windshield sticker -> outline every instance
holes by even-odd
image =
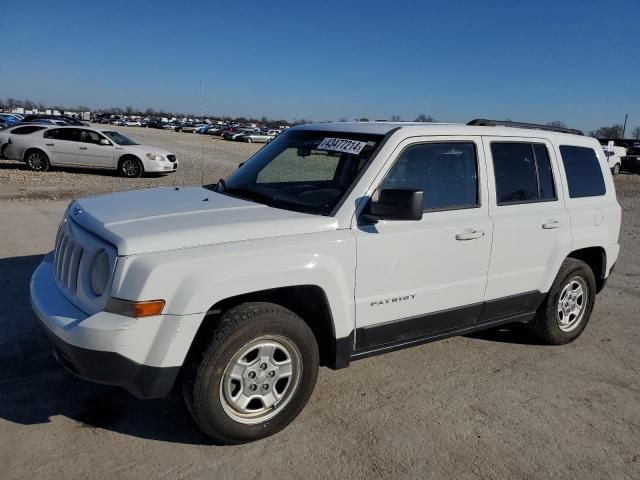
[[[357,155],[367,146],[367,142],[358,141],[346,139],[332,138],[325,138],[317,147],[318,150],[324,150],[340,152],[352,154]]]

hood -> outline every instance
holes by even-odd
[[[334,218],[307,214],[278,209],[216,193],[201,187],[169,187],[116,193],[100,196],[81,198],[70,205],[69,214],[77,224],[116,246],[119,255],[131,255],[231,242],[335,230],[338,225]]]
[[[146,153],[150,153],[159,154],[165,156],[170,155],[174,155],[174,153],[160,148],[144,145],[138,144],[136,145],[119,145],[120,148],[128,150],[132,150],[138,152],[142,156],[146,155]]]

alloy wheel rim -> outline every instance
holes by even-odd
[[[33,170],[40,170],[44,167],[44,162],[41,154],[37,153],[38,152],[34,152],[29,155],[29,164]]]
[[[127,159],[128,160],[124,160],[123,165],[123,170],[126,176],[131,177],[135,176],[137,175],[139,171],[139,167],[136,161]]]
[[[220,384],[220,400],[225,413],[234,420],[243,424],[255,424],[269,420],[283,410],[297,390],[300,382],[301,372],[301,355],[299,349],[288,339],[278,336],[262,336],[248,343],[236,352],[226,366]]]
[[[556,317],[559,328],[564,332],[570,332],[576,329],[581,323],[587,308],[588,300],[588,286],[582,277],[577,276],[570,279],[563,288],[558,298],[556,313]]]

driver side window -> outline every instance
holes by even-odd
[[[423,201],[424,210],[443,210],[479,207],[478,184],[478,173],[476,147],[474,142],[443,142],[418,144],[407,147],[400,155],[382,183],[379,189],[392,188],[402,188],[422,190],[424,194]]]
[[[93,131],[87,130],[82,130],[81,133],[81,142],[85,143],[100,144],[100,140],[104,137],[102,137],[97,133]]]

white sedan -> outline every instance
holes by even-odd
[[[72,127],[49,128],[26,135],[12,136],[11,143],[4,148],[5,158],[25,161],[28,168],[35,171],[47,171],[51,166],[93,168],[117,170],[122,176],[134,178],[150,172],[163,173],[170,173],[177,170],[178,164],[175,154],[155,147],[141,145],[117,131]]]

